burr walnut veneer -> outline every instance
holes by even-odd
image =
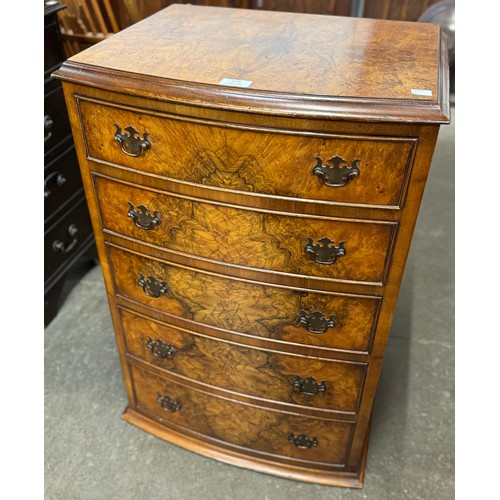
[[[62,80],[115,329],[129,403],[123,418],[143,429],[180,446],[226,462],[293,479],[355,487],[363,484],[372,406],[401,279],[440,124],[448,122],[447,53],[437,25],[284,13],[174,5],[69,59],[55,75]]]

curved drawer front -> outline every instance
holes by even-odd
[[[114,274],[116,292],[120,295],[168,314],[229,331],[259,337],[265,337],[286,342],[353,351],[369,352],[379,300],[374,298],[346,296],[329,293],[314,293],[279,287],[262,285],[195,271],[141,256],[109,244],[109,254]]]
[[[144,410],[162,422],[193,431],[223,443],[253,450],[262,453],[275,455],[306,462],[319,462],[332,465],[341,465],[345,463],[348,448],[354,424],[350,422],[332,421],[280,412],[240,403],[203,392],[187,387],[133,365],[132,372],[138,411]]]
[[[97,176],[95,178],[103,226],[110,230],[170,249],[227,263],[253,268],[314,277],[321,277],[346,281],[374,283],[384,283],[394,231],[397,226],[396,222],[370,222],[327,218],[319,219],[280,215],[234,208],[222,205],[205,203],[172,196],[116,182]]]
[[[151,114],[142,110],[129,110],[79,99],[78,103],[88,154],[91,159],[105,161],[181,181],[194,183],[215,188],[277,196],[337,203],[398,207],[402,206],[417,138],[341,136],[274,130],[255,131],[247,128],[230,128],[207,122],[199,123]]]
[[[167,325],[150,320],[122,309],[121,314],[122,324],[129,353],[150,363],[180,375],[205,383],[240,393],[290,404],[352,413],[356,412],[366,367],[366,363],[358,363],[320,360],[261,350],[190,334]]]

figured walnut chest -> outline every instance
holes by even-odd
[[[62,80],[115,329],[129,403],[123,418],[139,427],[177,445],[229,463],[293,479],[343,486],[362,486],[373,401],[402,276],[440,124],[449,122],[446,51],[438,25],[246,10],[174,5],[69,59],[55,75]]]

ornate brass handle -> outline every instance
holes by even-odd
[[[317,244],[313,244],[313,240],[311,238],[307,238],[306,244],[304,248],[306,255],[312,260],[319,264],[331,265],[335,263],[340,257],[345,256],[347,252],[344,246],[345,241],[341,241],[337,247],[335,246],[334,241],[325,237],[318,240]]]
[[[124,133],[119,125],[114,124],[117,130],[113,139],[120,144],[122,152],[129,156],[136,157],[141,156],[143,152],[151,148],[151,144],[148,139],[148,134],[144,132],[144,136],[141,138],[138,131],[131,126],[126,127],[125,130],[128,134]]]
[[[159,282],[155,277],[150,275],[146,278],[142,273],[139,273],[140,277],[138,281],[138,285],[141,286],[145,294],[150,297],[154,298],[158,298],[162,294],[168,293],[168,287],[165,281]]]
[[[354,159],[351,163],[351,167],[347,166],[347,161],[339,156],[334,156],[327,160],[327,164],[323,165],[323,161],[321,157],[315,157],[317,162],[312,171],[326,186],[334,188],[346,186],[349,181],[360,175],[360,171],[357,165],[362,160],[358,159]]]
[[[328,329],[336,326],[336,317],[332,314],[328,319],[322,312],[316,311],[310,313],[302,309],[298,318],[297,323],[307,329],[310,333],[319,334],[324,334]]]
[[[156,401],[162,408],[171,413],[172,413],[181,409],[182,405],[180,401],[173,400],[173,399],[168,396],[164,395],[158,395]]]
[[[63,174],[56,171],[51,173],[44,179],[44,199],[48,198],[52,193],[52,192],[48,186],[50,182],[51,183],[54,179],[55,182],[54,182],[57,187],[61,187],[65,184],[67,180]]]
[[[176,348],[172,345],[167,344],[159,339],[154,340],[149,336],[147,340],[146,346],[150,349],[154,356],[164,359],[171,359],[176,352]]]
[[[310,438],[305,434],[301,434],[296,436],[291,432],[288,437],[288,441],[292,443],[297,447],[303,449],[308,449],[312,447],[317,447],[319,443],[316,437]]]
[[[136,226],[141,229],[148,230],[152,229],[161,223],[161,219],[157,210],[152,215],[147,207],[143,205],[139,205],[136,210],[132,202],[128,202],[129,206],[128,217],[132,218]]]
[[[324,381],[317,383],[314,377],[307,377],[303,379],[297,376],[294,381],[294,386],[297,392],[305,395],[314,396],[318,394],[326,391],[326,381]]]
[[[68,228],[67,233],[70,238],[72,238],[70,242],[64,242],[60,240],[53,241],[52,248],[54,252],[58,252],[69,253],[76,245],[78,241],[74,236],[78,233],[78,228],[75,224],[71,224]]]

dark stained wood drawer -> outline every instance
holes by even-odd
[[[192,255],[255,269],[262,269],[283,273],[332,279],[343,281],[383,284],[389,264],[393,238],[397,226],[395,222],[364,221],[322,217],[318,218],[282,215],[271,212],[260,212],[191,200],[96,176],[95,181],[103,228],[160,246]]]
[[[107,162],[185,182],[198,184],[217,189],[262,194],[268,196],[315,200],[352,205],[381,206],[397,208],[402,206],[413,159],[417,138],[407,137],[380,137],[301,133],[296,131],[267,129],[259,131],[207,122],[161,116],[148,111],[109,105],[80,98],[78,101],[81,121],[88,157],[94,160]],[[148,141],[141,150],[140,139]],[[121,141],[114,140],[117,133]]]
[[[79,251],[93,236],[92,228],[90,218],[85,200],[82,192],[82,198],[67,212],[55,221],[55,223],[46,230],[44,238],[44,250],[45,258],[44,275],[46,281],[59,268],[74,257]]]
[[[150,319],[121,308],[120,315],[128,352],[138,358],[179,375],[204,383],[240,393],[288,404],[352,413],[356,413],[367,364],[365,363],[330,361],[309,357],[303,357],[268,351],[212,339],[179,329]]]
[[[71,137],[71,130],[62,87],[63,86],[59,85],[47,93],[44,100],[44,150],[45,154],[49,153],[52,149],[57,147],[64,138]]]
[[[201,272],[151,258],[108,244],[108,252],[113,273],[115,292],[123,297],[154,308],[171,316],[183,318],[198,328],[204,324],[231,332],[257,337],[264,337],[283,342],[350,351],[369,352],[378,309],[380,303],[377,298],[329,293],[308,292],[279,286],[262,285],[211,273]]]
[[[321,463],[331,465],[341,465],[345,464],[354,424],[350,422],[329,420],[282,412],[242,403],[203,392],[173,381],[154,372],[135,365],[131,369],[136,402],[136,411],[145,412],[165,424],[195,432],[222,443],[250,449],[262,454],[285,457],[294,461]],[[295,437],[298,441],[298,446],[292,442]]]
[[[78,167],[78,161],[73,143],[69,148],[64,151],[45,167],[44,176],[44,214],[46,220],[58,210],[65,205],[78,190],[83,188],[81,176]]]

